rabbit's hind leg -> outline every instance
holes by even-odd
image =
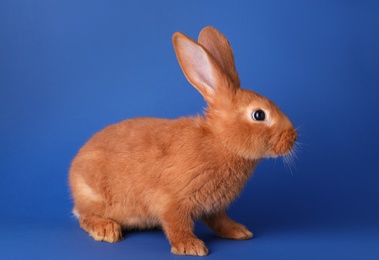
[[[112,220],[99,217],[95,215],[80,215],[79,218],[80,225],[84,230],[88,232],[91,237],[98,241],[103,241],[112,243],[120,241],[123,239],[122,233],[122,229],[120,224]]]

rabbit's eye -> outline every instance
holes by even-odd
[[[252,112],[252,116],[253,120],[258,121],[264,121],[266,117],[265,114],[265,112],[264,111],[259,109],[259,110],[254,111]]]

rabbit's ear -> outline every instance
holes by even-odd
[[[209,26],[202,29],[200,33],[198,38],[198,42],[208,50],[218,62],[224,71],[228,76],[231,80],[235,88],[240,88],[240,80],[238,74],[236,70],[232,49],[229,42],[225,36],[213,27]]]
[[[235,90],[229,78],[212,55],[202,46],[182,33],[177,32],[173,35],[172,39],[176,55],[183,72],[188,80],[203,96],[209,105],[216,105],[216,103],[223,103],[223,101],[227,101],[230,96],[234,94]]]

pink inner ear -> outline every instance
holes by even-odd
[[[213,95],[215,92],[215,86],[216,82],[213,65],[209,59],[208,55],[200,46],[195,44],[191,42],[187,42],[183,41],[185,63],[187,63],[187,67],[183,70],[189,79],[191,83],[195,84],[195,87],[199,89],[204,94],[208,94]]]

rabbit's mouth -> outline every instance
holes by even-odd
[[[272,150],[275,156],[272,157],[282,156],[287,154],[290,153],[294,146],[298,136],[296,130],[294,129],[283,131],[277,140],[276,144],[274,145]]]

